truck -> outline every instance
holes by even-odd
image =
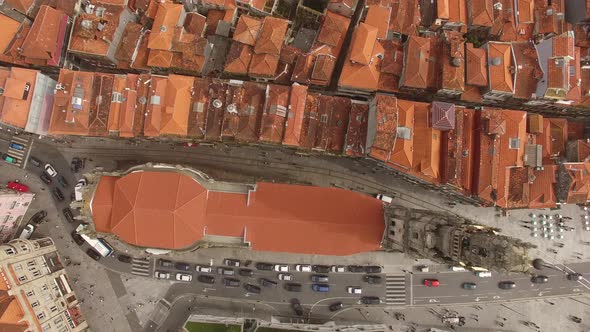
[[[103,257],[108,257],[113,253],[113,249],[104,239],[100,238],[92,238],[85,234],[85,232],[88,226],[84,224],[80,224],[76,229],[76,231],[85,241],[87,243],[99,253]]]

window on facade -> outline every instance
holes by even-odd
[[[59,325],[63,320],[63,318],[64,317],[60,316],[56,318],[55,318],[53,322],[54,322],[55,325]]]
[[[39,320],[43,319],[45,318],[45,314],[46,313],[42,312],[38,314],[37,317]]]
[[[27,277],[25,276],[21,276],[17,279],[22,282],[23,282],[27,280]]]
[[[47,291],[48,289],[47,285],[45,283],[42,287],[43,292],[44,291]]]
[[[47,323],[42,326],[42,330],[43,332],[47,332],[51,330],[51,325],[48,323]]]
[[[27,266],[32,267],[30,266],[35,266],[36,264],[36,262],[34,261],[28,261],[27,264]]]
[[[39,270],[36,270],[32,272],[33,276],[35,277],[39,277],[41,274]]]
[[[34,301],[36,302],[31,303],[31,306],[34,308],[38,306],[39,306],[39,302],[38,301]]]
[[[520,138],[510,138],[509,143],[509,148],[512,149],[519,149],[520,145]]]
[[[9,255],[14,255],[15,253],[14,249],[12,248],[7,248],[6,250],[5,248],[5,253]]]
[[[13,269],[16,271],[18,271],[22,270],[22,265],[20,264],[15,264],[17,265],[13,265]]]
[[[52,306],[50,309],[50,310],[52,313],[57,311],[59,309],[55,306]]]
[[[34,295],[35,294],[33,290],[31,290],[26,293],[27,297],[30,297]]]

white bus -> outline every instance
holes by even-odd
[[[82,231],[88,226],[82,224],[77,227],[76,232],[78,232],[84,240],[102,256],[106,257],[112,254],[114,250],[104,239],[98,238],[91,238],[84,234],[79,232]]]

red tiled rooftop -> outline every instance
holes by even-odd
[[[318,41],[324,44],[335,47],[340,43],[346,32],[350,23],[350,18],[343,16],[328,10],[325,16],[317,38]]]
[[[511,44],[507,43],[488,42],[488,58],[489,86],[490,90],[513,93],[514,89],[513,77],[510,71],[514,65]]]
[[[391,17],[389,21],[390,29],[392,31],[407,35],[417,35],[418,31],[417,30],[421,20],[419,5],[419,1],[411,0],[412,1],[402,0],[394,0],[390,3],[392,4]]]
[[[432,55],[433,47],[431,38],[426,38],[415,36],[411,36],[407,41],[404,52],[404,61],[403,78],[400,84],[405,87],[425,89],[432,86],[432,81],[436,79],[434,69],[436,66],[436,58],[433,53]]]
[[[466,72],[466,83],[471,85],[482,86],[487,86],[488,82],[487,65],[487,54],[485,49],[481,48],[475,48],[472,43],[466,43],[466,64],[465,68]]]
[[[61,27],[63,20],[69,19],[63,12],[44,5],[42,5],[29,32],[22,45],[22,55],[29,58],[48,60],[52,60],[52,64],[59,64],[59,60],[61,51],[60,39],[62,44],[66,29]]]
[[[459,91],[463,91],[465,87],[465,57],[464,53],[465,45],[463,38],[458,34],[453,34],[449,32],[448,40],[443,43],[442,63],[441,88],[443,89]]]
[[[369,5],[366,17],[364,22],[375,27],[378,29],[377,38],[382,39],[386,39],[389,27],[389,21],[391,14],[391,7],[387,6],[388,7],[377,5]]]
[[[170,249],[179,249],[188,247],[202,239],[204,234],[235,237],[245,237],[254,250],[329,255],[347,255],[379,249],[384,229],[383,218],[383,206],[380,200],[342,189],[263,183],[257,183],[255,190],[246,194],[209,191],[195,180],[181,173],[145,171],[132,173],[119,178],[107,176],[100,178],[92,203],[94,224],[98,232],[112,233],[124,241],[137,246]]]
[[[257,77],[265,77],[272,78],[276,74],[277,68],[279,64],[279,56],[270,54],[254,54],[250,62],[249,71],[249,75]]]
[[[88,72],[73,71],[66,69],[61,69],[58,81],[64,88],[56,91],[54,98],[54,104],[49,129],[49,134],[58,135],[89,135],[90,115],[90,107],[93,85],[94,73]]]
[[[0,14],[0,24],[2,27],[3,32],[0,35],[0,53],[4,52],[10,44],[18,32],[21,25],[19,22],[7,16]]]
[[[257,39],[262,26],[262,20],[260,19],[243,14],[238,20],[233,36],[233,40],[245,44],[253,46],[255,45]]]
[[[101,3],[101,7],[106,8],[101,17],[96,16],[96,11],[91,14],[83,12],[77,16],[73,25],[72,30],[69,47],[69,51],[92,54],[99,56],[107,56],[120,20],[123,12],[127,8],[122,4],[113,4]],[[104,27],[100,30],[98,28],[99,24]]]
[[[300,146],[302,128],[303,124],[305,105],[307,97],[307,86],[297,84],[293,84],[290,95],[287,119],[285,126],[285,132],[282,143],[286,145],[297,146]]]
[[[267,87],[264,111],[262,119],[260,134],[259,140],[263,141],[280,144],[283,138],[289,103],[289,95],[290,91],[289,87],[280,85],[270,84]]]
[[[364,65],[368,65],[371,61],[373,50],[374,45],[375,45],[378,32],[378,29],[375,27],[365,23],[360,23],[354,31],[352,39],[349,57],[350,61],[356,62],[356,63]]]
[[[319,124],[318,133],[315,144],[315,149],[337,153],[342,153],[344,146],[346,131],[349,120],[351,102],[348,98],[328,96],[323,95],[318,98]]]
[[[415,128],[414,126],[415,122],[415,102],[398,99],[397,102],[397,120],[396,137],[394,147],[389,158],[388,163],[392,163],[408,170],[413,167],[414,148]]]
[[[224,71],[230,73],[240,75],[244,75],[248,73],[248,69],[252,58],[253,52],[252,46],[233,41],[228,52],[224,69]]]
[[[544,208],[555,208],[557,200],[555,190],[557,165],[545,165],[542,170],[529,170],[532,174],[534,179],[530,186],[529,202],[528,207],[533,209]]]
[[[170,50],[172,46],[172,42],[175,28],[184,10],[183,5],[179,4],[163,3],[158,6],[157,16],[155,17],[148,43],[148,48],[159,50]]]
[[[261,29],[255,44],[254,51],[257,54],[270,54],[278,56],[282,47],[285,36],[289,25],[289,21],[282,19],[269,16],[265,16]]]
[[[348,127],[347,126],[346,140],[344,149],[344,153],[349,156],[361,157],[366,154],[367,124],[368,120],[369,105],[366,103],[357,102],[353,100],[351,106],[351,110]]]
[[[514,95],[516,98],[527,99],[532,99],[537,89],[537,84],[543,77],[543,72],[539,63],[539,59],[534,44],[529,41],[524,42],[514,42],[512,43],[516,64],[515,69],[516,71],[514,83]]]
[[[1,122],[18,128],[24,129],[27,123],[32,101],[36,86],[38,71],[36,70],[14,67],[12,67],[5,79],[4,84],[0,83],[0,87],[4,90],[0,98],[0,118]]]
[[[442,150],[441,164],[442,183],[447,183],[457,188],[467,195],[471,195],[472,185],[473,167],[472,162],[475,154],[474,147],[474,119],[475,113],[474,109],[457,108],[455,112],[456,116],[455,129],[444,133],[441,140],[443,145]]]
[[[379,94],[375,94],[375,123],[373,124],[376,128],[374,137],[367,139],[372,139],[372,143],[370,153],[371,157],[384,161],[388,161],[393,148],[396,144],[397,134],[398,111],[397,110],[397,98],[391,95]]]

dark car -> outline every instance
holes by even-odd
[[[198,281],[202,283],[211,284],[212,284],[215,282],[215,278],[213,276],[207,275],[199,275],[197,278]]]
[[[132,257],[127,255],[121,254],[120,253],[117,257],[118,260],[123,263],[128,263],[128,264],[132,262]]]
[[[379,266],[366,266],[365,268],[365,272],[368,273],[380,273],[382,272],[382,268]]]
[[[255,285],[254,285],[247,283],[245,285],[244,283],[244,288],[250,293],[259,294],[261,292],[261,288]]]
[[[230,268],[217,267],[217,273],[221,275],[228,275],[232,276],[236,274],[235,273],[234,269]]]
[[[40,174],[40,178],[43,182],[47,184],[51,184],[52,183],[52,179],[49,175],[44,172]]]
[[[567,279],[571,281],[578,281],[582,279],[582,274],[578,273],[570,273],[567,275]]]
[[[175,269],[185,271],[190,271],[191,269],[191,268],[190,264],[181,262],[178,262],[174,264]]]
[[[311,277],[311,281],[317,283],[326,283],[330,280],[329,279],[327,275],[312,275]]]
[[[549,280],[550,279],[546,276],[542,275],[532,276],[531,281],[532,283],[536,283],[540,284],[543,283],[547,283]]]
[[[297,316],[303,316],[303,309],[298,299],[292,299],[291,302],[291,306],[295,312]]]
[[[334,312],[342,309],[344,306],[342,302],[335,302],[329,306],[329,310],[332,312]]]
[[[297,283],[286,283],[284,286],[285,290],[292,292],[301,292],[302,287],[301,284]]]
[[[260,262],[258,263],[256,263],[255,267],[257,268],[255,269],[266,271],[272,271],[274,267],[275,264],[268,263],[264,263]]]
[[[224,286],[228,287],[232,287],[232,288],[241,286],[240,285],[240,281],[239,279],[231,278],[223,278],[223,282]]]
[[[29,158],[29,162],[33,165],[37,167],[40,167],[42,163],[40,160],[32,156]]]
[[[71,234],[72,238],[76,244],[81,245],[85,242],[85,241],[81,235],[79,234],[78,234],[75,230],[71,232]]]
[[[329,273],[330,271],[330,266],[322,265],[313,265],[312,267],[312,271],[318,273]]]
[[[501,289],[507,290],[516,288],[516,284],[512,281],[503,281],[498,283],[498,287]]]
[[[30,222],[37,224],[38,224],[43,221],[43,219],[47,216],[47,212],[45,210],[41,210],[34,214],[30,220]]]
[[[64,189],[68,187],[68,185],[69,185],[67,181],[64,177],[60,175],[58,178],[58,182]]]
[[[474,283],[470,282],[466,282],[462,284],[462,288],[464,289],[471,290],[475,290],[477,287],[478,286]]]
[[[375,275],[366,275],[363,277],[363,281],[370,284],[380,284],[382,279],[381,276]]]
[[[244,276],[249,277],[253,276],[253,271],[250,269],[246,269],[242,268],[244,269],[239,269],[238,273],[239,273],[240,276]]]
[[[57,201],[63,201],[65,198],[62,192],[59,188],[54,188],[52,191],[53,196],[55,197]]]
[[[86,252],[88,256],[89,256],[93,259],[97,261],[99,261],[101,257],[101,256],[98,252],[91,248],[88,248]]]
[[[265,278],[261,278],[259,281],[261,285],[265,287],[269,287],[272,288],[277,287],[277,282]]]
[[[233,259],[226,258],[223,262],[225,266],[239,267],[241,262],[237,259]]]
[[[352,266],[348,266],[348,271],[354,273],[363,273],[365,272],[365,268],[362,266],[354,265],[350,265]]]
[[[168,260],[161,259],[158,261],[159,265],[160,266],[166,268],[172,268],[174,266],[173,262],[172,262]]]
[[[361,297],[360,302],[363,304],[369,305],[373,305],[380,304],[381,302],[380,298],[375,296],[363,296],[365,297]]]
[[[74,218],[72,211],[67,207],[62,210],[62,211],[66,219],[69,223],[71,223],[75,221]]]

